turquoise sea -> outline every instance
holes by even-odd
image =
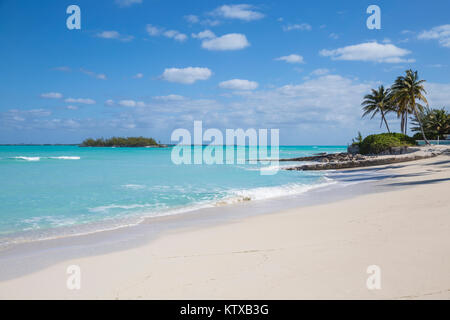
[[[255,201],[288,195],[293,196],[334,182],[320,172],[302,172],[279,170],[275,175],[260,175],[260,164],[188,165],[175,165],[171,160],[172,148],[84,148],[76,146],[0,146],[0,244],[41,239],[106,230],[136,224],[146,218],[174,214],[180,214],[205,207],[224,206],[242,201]],[[290,158],[322,152],[332,153],[345,151],[345,146],[283,146],[279,152],[280,158]],[[280,163],[280,166],[289,166],[293,163]]]

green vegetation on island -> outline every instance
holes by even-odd
[[[445,108],[439,109],[433,109],[428,106],[428,102],[425,96],[426,92],[424,86],[425,80],[420,80],[417,71],[407,70],[404,76],[399,76],[390,88],[385,88],[381,86],[376,89],[372,89],[370,94],[366,95],[362,103],[363,111],[363,117],[370,115],[371,119],[380,114],[380,127],[385,126],[388,133],[370,135],[364,139],[359,132],[356,141],[353,138],[352,149],[356,148],[362,154],[379,154],[390,150],[395,147],[404,147],[418,144],[415,140],[424,140],[427,145],[429,143],[428,139],[442,139],[445,135],[450,133],[450,118],[448,113]],[[392,133],[385,115],[393,112],[400,120],[400,129],[402,133]],[[408,124],[408,118],[411,114],[410,120],[414,126],[410,130],[416,133],[413,138],[407,136]]]
[[[137,137],[126,137],[128,138],[120,137],[111,137],[113,138],[106,139],[102,138],[96,139],[89,138],[83,141],[81,145],[83,147],[158,147],[163,146],[156,142],[153,138]]]

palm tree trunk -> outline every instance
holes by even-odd
[[[386,127],[388,131],[389,134],[390,132],[390,130],[387,122],[383,111],[381,109],[382,120],[384,120]]]
[[[401,117],[401,132],[404,133],[405,131],[405,121],[404,112],[402,112]]]
[[[405,129],[404,134],[407,135],[408,118],[408,110],[406,110],[405,113]]]
[[[423,135],[423,138],[426,144],[426,145],[430,145],[430,144],[426,137],[423,129],[422,122],[419,116],[415,106],[415,103],[413,103],[413,110],[417,119],[418,120],[422,135]]]

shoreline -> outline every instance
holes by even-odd
[[[84,246],[91,248],[96,247],[95,243],[103,243],[100,248],[94,248],[90,255],[96,255],[119,250],[134,248],[150,242],[168,232],[172,232],[186,228],[194,228],[209,227],[224,224],[228,224],[248,218],[261,215],[269,215],[293,208],[299,208],[314,205],[323,204],[323,194],[327,193],[327,203],[342,200],[360,194],[378,192],[368,180],[363,182],[345,184],[338,182],[311,189],[302,193],[252,201],[242,201],[224,205],[199,208],[180,213],[141,218],[139,222],[108,229],[100,229],[79,234],[65,234],[51,238],[39,239],[13,243],[0,249],[0,281],[28,274],[59,261],[77,257],[77,258],[85,256],[86,252],[71,250],[73,247]],[[46,264],[38,264],[33,260],[36,252],[47,252],[52,250],[52,255]],[[11,265],[7,265],[11,259],[20,259]]]
[[[396,154],[376,155],[366,155],[346,153],[322,155],[290,159],[280,159],[279,162],[296,161],[317,161],[317,163],[303,165],[286,168],[283,170],[294,171],[311,171],[332,170],[358,168],[370,167],[375,166],[391,164],[414,161],[431,158],[435,157],[442,154],[447,154],[450,152],[450,148],[446,145],[441,146],[429,145],[431,146],[413,147],[409,147],[404,150],[399,150],[400,153]]]
[[[186,216],[199,214],[202,215],[206,212],[213,211],[218,211],[218,215],[235,209],[239,210],[239,207],[247,204],[258,206],[262,202],[267,204],[271,207],[270,201],[278,202],[286,200],[293,197],[300,197],[305,196],[317,189],[333,187],[338,181],[334,180],[330,182],[320,182],[308,185],[304,185],[305,190],[297,190],[297,193],[278,196],[269,197],[261,199],[251,199],[245,196],[235,196],[220,198],[214,200],[189,204],[185,206],[169,208],[165,211],[150,212],[128,217],[101,220],[73,225],[63,226],[39,230],[15,231],[0,239],[0,258],[2,253],[12,247],[23,245],[36,242],[43,242],[71,238],[81,237],[104,232],[114,232],[115,230],[132,228],[140,225],[170,218],[181,219]],[[274,188],[281,188],[286,187],[286,185],[274,186]],[[250,191],[254,189],[244,189]],[[283,209],[282,204],[279,209]]]
[[[134,246],[130,245],[118,229],[110,233],[117,241],[107,250],[98,249],[108,241],[101,237],[80,237],[77,242],[61,240],[63,248],[80,249],[84,253],[78,257],[67,254],[38,268],[9,279],[0,279],[0,298],[163,298],[289,298],[382,298],[401,298],[402,294],[396,295],[391,291],[379,295],[360,288],[347,294],[337,291],[332,294],[313,280],[320,276],[319,270],[326,265],[340,268],[340,264],[327,263],[311,264],[311,258],[330,259],[334,256],[332,248],[338,243],[352,243],[347,237],[358,237],[360,249],[374,250],[372,241],[376,242],[377,238],[359,239],[358,235],[363,235],[365,228],[373,232],[372,227],[361,220],[359,228],[346,224],[342,226],[342,220],[347,221],[361,219],[356,212],[347,209],[355,205],[359,207],[364,199],[379,204],[363,214],[366,220],[374,219],[370,214],[383,215],[389,220],[389,212],[399,219],[392,225],[385,225],[383,220],[376,223],[388,229],[394,226],[398,229],[405,218],[386,207],[387,212],[382,212],[388,198],[395,202],[396,194],[402,198],[410,192],[424,194],[419,203],[415,197],[410,200],[416,206],[431,205],[425,201],[430,197],[430,203],[436,203],[436,197],[443,197],[441,205],[448,209],[444,192],[449,186],[448,156],[442,155],[435,158],[407,163],[397,166],[386,166],[340,171],[335,174],[346,174],[345,180],[351,182],[366,181],[371,183],[348,186],[347,193],[323,204],[312,203],[301,206],[295,203],[293,208],[269,210],[266,214],[254,214],[246,217],[237,213],[234,218],[211,215],[200,224],[198,220],[191,223],[179,224],[177,228],[163,230],[152,238],[144,235],[153,227],[147,223],[135,229]],[[65,287],[65,265],[78,263],[89,278],[89,270],[97,270],[98,279],[87,280],[86,289],[79,292],[68,291]],[[299,286],[303,290],[296,290],[286,281],[277,277],[289,271],[292,264],[307,276]],[[448,221],[441,209],[433,213],[437,219],[410,224],[417,228],[424,224],[446,223],[436,228],[448,230]],[[224,281],[230,277],[219,262],[227,264],[235,271],[232,283],[243,283],[242,292],[233,291]],[[161,276],[161,281],[151,276],[140,284],[138,290],[123,291],[124,285],[133,283],[151,270]],[[62,247],[37,245],[29,248],[29,253],[36,249],[41,249],[41,259],[47,259]],[[326,238],[342,231],[339,226],[349,230],[338,238],[321,246],[321,242],[314,242],[318,233]],[[264,295],[259,291],[267,287],[255,280],[268,278],[281,291],[268,292]],[[440,252],[446,250],[449,243],[448,232],[431,241],[444,240],[443,244],[434,249]],[[175,283],[171,271],[178,270],[183,277],[174,277],[181,283],[192,282],[190,289]],[[311,243],[319,251],[297,252],[295,246],[307,246]],[[374,188],[369,192],[370,188],[359,194],[348,194],[352,190],[357,191],[361,185],[369,185]],[[363,177],[359,174],[364,170],[370,172],[374,170],[381,171],[379,176]],[[258,261],[263,264],[254,275],[242,270],[252,268]],[[445,267],[450,267],[448,255],[437,255]],[[262,256],[275,258],[271,255],[281,255],[268,266]],[[353,256],[353,251],[345,246],[338,248],[348,255]],[[317,192],[319,201],[322,197],[330,200],[329,194]],[[43,285],[49,287],[44,294],[36,289]],[[282,226],[288,229],[280,234],[274,226]],[[443,296],[448,297],[446,291],[433,282],[433,286],[439,287]],[[241,210],[245,213],[249,208],[248,204],[241,204]],[[434,277],[445,277],[438,265],[438,271]],[[296,226],[306,234],[293,232],[292,227]],[[333,289],[337,282],[343,274],[330,282]],[[216,280],[208,280],[206,275],[212,272]],[[108,284],[107,275],[114,278],[113,284]],[[309,260],[295,260],[298,254]],[[408,206],[402,214],[415,210]],[[410,249],[399,245],[410,254],[414,254]],[[169,258],[174,253],[179,254],[180,258]],[[104,274],[98,274],[99,268],[106,269]],[[417,294],[415,286],[408,294]],[[224,211],[238,211],[236,206]],[[97,241],[95,245],[87,245],[90,240]],[[278,245],[288,247],[282,250],[274,247]],[[381,232],[381,241],[388,235]],[[171,260],[182,260],[172,265]],[[367,277],[363,269],[362,274],[358,277]],[[173,289],[172,293],[166,290],[166,286]],[[429,246],[419,249],[426,252]],[[37,258],[30,255],[28,261]],[[2,277],[5,266],[2,262]],[[441,284],[450,287],[446,281]],[[236,256],[247,257],[242,260]],[[221,285],[209,283],[215,281]],[[424,272],[433,271],[425,268]],[[346,266],[352,269],[356,266]]]

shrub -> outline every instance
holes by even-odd
[[[360,144],[360,150],[361,154],[378,154],[388,150],[392,147],[412,146],[417,144],[414,139],[406,135],[398,133],[384,133],[382,134],[370,135],[363,140]]]

